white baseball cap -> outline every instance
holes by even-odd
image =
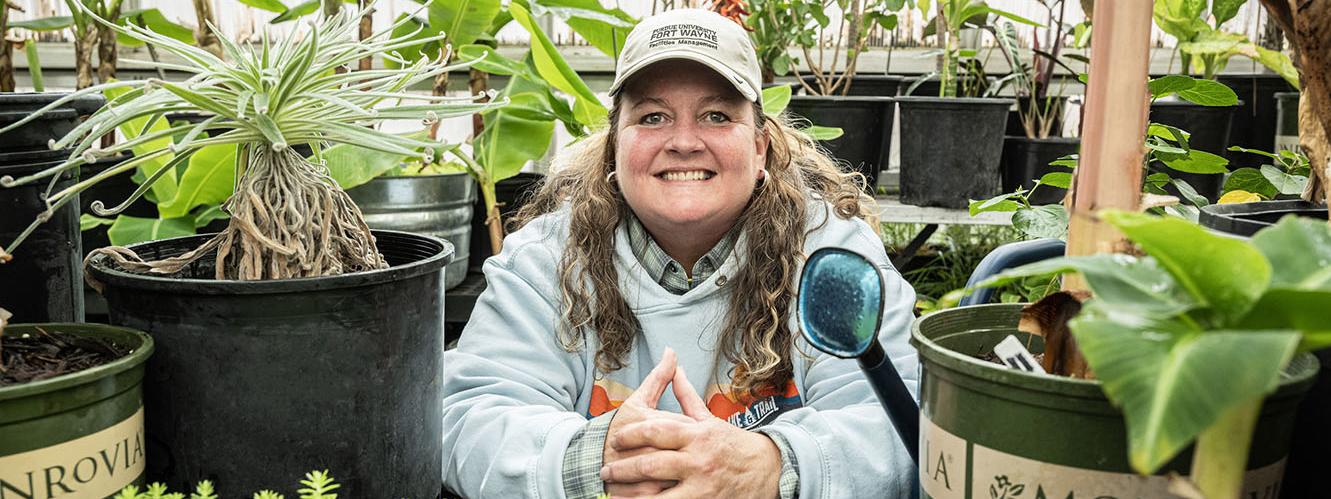
[[[615,78],[610,88],[610,95],[616,95],[632,75],[654,63],[671,59],[683,59],[698,62],[712,69],[730,81],[745,98],[752,102],[761,102],[761,73],[755,49],[745,29],[733,20],[711,11],[700,9],[674,9],[646,18],[639,22],[627,36],[625,44],[617,62]]]

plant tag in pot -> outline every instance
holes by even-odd
[[[1004,364],[1012,368],[1029,372],[1033,372],[1045,374],[1039,362],[1022,344],[1015,335],[1008,335],[1005,339],[998,343],[994,348],[994,354],[998,356]]]

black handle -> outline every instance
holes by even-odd
[[[885,354],[880,344],[876,340],[865,353],[858,358],[860,365],[873,389],[887,413],[909,454],[918,467],[919,415],[919,408],[890,359]]]

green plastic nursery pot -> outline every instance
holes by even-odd
[[[18,336],[35,332],[39,328],[106,340],[131,350],[129,354],[112,362],[93,368],[44,380],[0,388],[0,498],[97,498],[113,496],[126,485],[142,483],[145,470],[145,449],[142,383],[146,362],[154,350],[154,342],[148,335],[132,329],[96,324],[16,324],[5,329],[5,335]]]
[[[1175,497],[1168,492],[1168,472],[1187,474],[1191,451],[1187,449],[1153,476],[1137,476],[1129,467],[1125,422],[1120,412],[1112,406],[1095,381],[1026,373],[973,357],[991,352],[993,346],[1011,333],[1031,342],[1033,354],[1043,350],[1041,339],[1017,331],[1022,304],[995,304],[954,308],[923,317],[913,325],[912,340],[921,357],[920,479],[924,498],[1142,498]],[[1296,410],[1318,369],[1316,360],[1304,353],[1293,359],[1275,393],[1266,399],[1253,437],[1243,494],[1243,498],[1277,498],[1293,431]]]

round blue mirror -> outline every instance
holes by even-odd
[[[875,343],[882,315],[884,283],[878,268],[864,256],[846,249],[829,247],[817,250],[806,262],[800,279],[797,306],[797,315],[804,337],[816,348],[837,357],[848,358],[858,357]]]

